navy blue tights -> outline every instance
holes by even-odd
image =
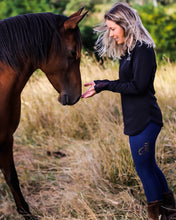
[[[148,126],[139,134],[134,136],[129,136],[130,145],[133,159],[135,166],[137,172],[142,182],[144,190],[147,200],[147,202],[150,202],[158,200],[162,200],[162,194],[169,191],[167,183],[164,175],[157,165],[156,163],[155,156],[155,144],[157,137],[160,132],[161,128],[160,126],[153,122],[150,122]]]

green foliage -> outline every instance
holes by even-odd
[[[95,41],[97,37],[93,32],[93,27],[98,23],[96,14],[101,12],[94,6],[101,5],[105,5],[107,0],[48,0],[22,0],[0,0],[0,9],[1,7],[0,16],[1,20],[7,17],[15,16],[15,15],[28,13],[39,12],[52,12],[58,14],[65,14],[69,15],[76,11],[80,8],[84,6],[86,10],[89,10],[89,13],[87,17],[80,26],[81,31],[82,35],[83,45],[84,50],[90,52],[94,51],[94,47]],[[176,56],[176,37],[175,39],[176,32],[176,28],[175,24],[176,18],[176,13],[171,5],[167,8],[159,4],[158,7],[154,7],[153,4],[147,4],[142,6],[136,5],[132,6],[137,9],[143,23],[146,28],[150,33],[155,41],[156,47],[157,56],[159,60],[163,60],[163,56],[168,58],[172,61],[174,61]],[[110,8],[112,4],[108,3]],[[113,2],[114,0],[108,1]]]
[[[159,3],[163,5],[166,5],[174,3],[174,0],[158,0]]]
[[[78,9],[78,8],[85,7],[87,11],[88,10],[93,10],[95,3],[95,1],[89,0],[75,0],[77,1],[73,0],[70,0],[66,7],[67,10],[72,10],[74,11]]]
[[[148,5],[140,6],[136,6],[136,7],[144,25],[154,39],[156,46],[157,57],[158,57],[160,61],[164,56],[168,57],[171,61],[174,61],[176,56],[176,37],[175,39],[176,31],[176,27],[175,23],[176,19],[176,13],[170,14],[168,14],[166,10],[163,6],[159,5],[158,7],[154,7],[153,5],[149,4]]]
[[[5,19],[3,18],[15,16],[19,14],[33,13],[48,12],[55,12],[59,14],[60,13],[64,10],[67,3],[67,1],[60,1],[59,4],[57,0],[29,0],[31,1],[26,0],[20,1],[22,0],[12,0],[14,1],[9,0],[3,1],[5,0],[0,0],[0,9],[1,7],[0,15],[0,19]]]
[[[97,34],[96,36],[93,32],[93,28],[91,26],[85,25],[83,26],[81,26],[80,29],[82,35],[82,39],[83,45],[85,50],[89,52],[94,50],[95,40],[96,42]]]

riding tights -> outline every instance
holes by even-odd
[[[142,182],[144,190],[147,200],[147,202],[150,202],[158,200],[162,200],[162,194],[165,192],[169,192],[168,186],[164,175],[157,165],[156,163],[155,156],[155,144],[157,137],[160,132],[161,128],[160,126],[153,122],[150,122],[146,128],[139,134],[134,136],[129,136],[130,146],[134,163],[135,165],[136,170]]]

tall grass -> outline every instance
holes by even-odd
[[[39,71],[32,76],[22,94],[22,106],[21,121],[15,136],[14,156],[17,170],[24,195],[30,206],[32,212],[40,217],[44,220],[69,219],[99,220],[132,219],[146,219],[147,217],[145,205],[146,201],[141,183],[135,171],[129,148],[128,137],[123,134],[123,123],[122,119],[120,98],[119,94],[108,92],[102,92],[89,99],[81,99],[76,105],[69,107],[60,105],[57,100],[58,95],[54,90],[44,75]],[[161,168],[166,176],[171,189],[176,193],[176,92],[175,88],[176,82],[176,65],[167,62],[167,65],[161,65],[158,69],[155,82],[156,92],[157,98],[163,112],[165,126],[162,130],[157,143],[157,160]],[[114,79],[118,77],[118,63],[106,62],[104,67],[97,64],[94,59],[84,56],[81,65],[82,79],[83,83],[98,79]],[[0,219],[22,219],[17,214],[15,210],[15,204],[1,174],[0,201]],[[67,155],[61,158],[51,152],[61,151]]]

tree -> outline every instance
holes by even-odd
[[[14,1],[8,0],[0,0],[0,9],[1,7],[0,15],[0,19],[3,19],[7,17],[11,17],[16,15],[30,13],[49,12],[54,12],[58,14],[61,14],[65,8],[68,1],[64,0],[60,1],[56,0],[29,0],[31,1],[26,0],[20,1],[22,0],[12,0]]]

